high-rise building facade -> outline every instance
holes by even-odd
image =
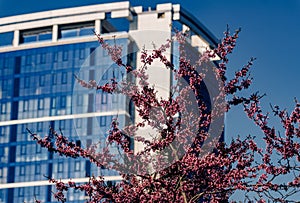
[[[100,84],[105,84],[110,78],[114,77],[118,80],[125,76],[125,71],[114,65],[106,51],[100,48],[93,31],[101,34],[110,44],[117,44],[122,46],[122,58],[125,63],[136,67],[140,66],[139,57],[141,48],[152,49],[154,43],[159,45],[172,36],[172,27],[182,30],[190,29],[190,44],[195,50],[202,52],[207,48],[217,45],[217,40],[202,24],[176,4],[159,4],[155,8],[131,7],[128,1],[54,10],[1,18],[0,25],[0,124],[0,202],[33,202],[35,197],[43,202],[55,202],[52,193],[55,189],[44,176],[67,179],[72,177],[75,182],[85,182],[90,175],[103,175],[107,181],[116,181],[120,180],[118,173],[104,168],[97,168],[88,161],[83,159],[68,159],[49,152],[35,143],[28,133],[27,128],[37,133],[42,137],[49,134],[49,127],[56,130],[60,129],[69,139],[82,146],[87,146],[96,141],[105,142],[112,117],[117,116],[121,125],[125,125],[136,120],[134,109],[127,98],[121,95],[113,95],[93,90],[88,90],[76,84],[74,74],[85,80],[95,80]],[[168,96],[169,90],[172,83],[172,73],[166,69],[159,69],[160,64],[150,72],[150,82],[155,84],[159,88],[164,88],[160,96]],[[67,198],[69,202],[83,202],[86,198],[84,194],[76,191],[68,191]],[[167,55],[170,60],[176,61],[176,53],[174,44]],[[137,144],[134,148],[139,149]]]

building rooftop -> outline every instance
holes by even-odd
[[[131,27],[127,30],[139,29],[138,25],[136,16],[152,13],[156,13],[159,19],[163,17],[165,12],[171,12],[172,21],[178,21],[199,36],[200,36],[211,46],[216,46],[219,40],[199,21],[185,10],[178,4],[173,4],[169,3],[163,4],[159,4],[154,8],[144,8],[141,6],[131,7],[129,1],[123,2],[109,3],[61,9],[32,13],[0,18],[0,38],[6,38],[7,43],[3,43],[7,49],[9,46],[18,47],[23,44],[22,37],[31,34],[48,34],[49,41],[58,42],[60,37],[59,30],[69,30],[73,28],[80,28],[92,26],[94,31],[98,33],[103,33],[103,27],[106,27],[106,32],[117,31],[114,27],[107,23],[106,19],[126,19]],[[0,51],[8,51],[0,46]]]

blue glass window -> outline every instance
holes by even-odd
[[[45,75],[40,75],[39,78],[39,86],[45,86]]]
[[[40,62],[41,64],[45,64],[46,62],[46,53],[42,53],[40,56]]]
[[[62,83],[62,84],[66,84],[67,82],[67,72],[63,72],[62,75],[62,79],[61,77]]]
[[[22,57],[18,56],[13,59],[15,59],[14,70],[15,75],[16,74],[20,74],[21,66],[21,58]]]
[[[37,150],[35,150],[37,154],[41,153],[41,151],[42,147],[40,145],[36,144],[35,143],[36,149]]]
[[[52,40],[52,33],[50,32],[46,32],[48,33],[43,33],[39,34],[38,41]]]
[[[5,153],[5,149],[4,151],[5,148],[4,147],[0,147],[0,157],[3,157]]]
[[[5,135],[6,131],[6,127],[5,126],[1,126],[0,129],[0,137],[6,136]]]
[[[108,71],[105,71],[102,76],[102,80],[108,80]]]
[[[9,58],[4,58],[3,61],[3,66],[4,68],[8,68],[9,64]]]
[[[56,62],[58,61],[58,54],[59,53],[55,52],[53,54],[53,61]]]
[[[68,50],[64,50],[63,53],[63,61],[67,61],[68,59]]]
[[[80,161],[75,161],[75,171],[77,171],[77,172],[81,170],[81,165]]]
[[[23,41],[22,42],[24,43],[28,43],[38,41],[37,38],[37,36],[35,35],[30,35],[26,36],[23,36]]]
[[[83,119],[79,118],[77,119],[76,120],[76,128],[81,128],[82,126],[82,120]]]
[[[2,90],[4,91],[8,90],[9,86],[8,84],[8,80],[4,80],[6,79],[2,80]]]
[[[26,65],[31,65],[32,61],[32,56],[31,55],[27,55],[26,58]]]
[[[1,103],[1,114],[6,114],[6,103]]]
[[[80,59],[84,59],[85,57],[85,49],[83,48],[82,47],[79,51],[79,57]]]
[[[61,33],[61,38],[67,38],[74,37],[78,35],[77,32],[78,32],[77,29],[72,29],[68,30],[62,30]]]
[[[63,162],[58,162],[57,171],[59,173],[63,172]]]
[[[47,27],[45,28],[29,30],[26,30],[20,33],[20,43],[29,43],[33,42],[44,41],[51,40],[52,38],[52,29],[51,27]]]
[[[35,165],[35,173],[36,175],[41,174],[41,165],[37,163]]]
[[[12,45],[13,37],[14,33],[12,32],[7,32],[5,33],[0,33],[0,46]]]
[[[65,108],[66,106],[66,96],[61,96],[60,99],[60,106],[61,108]]]
[[[102,92],[101,101],[102,104],[107,104],[107,93],[106,92]]]
[[[82,36],[93,35],[94,33],[94,22],[88,22],[86,23],[73,24],[65,25],[60,26],[59,31],[59,38],[66,38]]]
[[[119,71],[120,72],[118,67],[114,67],[113,70],[113,78],[118,79],[119,77],[119,73],[120,75]]]
[[[88,27],[84,28],[80,28],[79,31],[79,36],[83,36],[92,35],[94,34],[94,27]]]
[[[9,108],[10,102],[15,101],[19,106],[13,117],[17,119],[32,118],[43,116],[55,116],[69,114],[72,109],[68,106],[71,101],[71,90],[61,88],[61,84],[66,83],[68,87],[70,82],[73,77],[68,69],[75,68],[73,72],[79,72],[81,64],[89,54],[90,48],[97,47],[98,43],[94,40],[93,42],[69,44],[64,44],[56,46],[49,46],[15,51],[8,54],[4,53],[0,54],[1,56],[0,66],[8,67],[3,73],[0,86],[8,91],[2,91],[3,98],[7,98],[5,101],[6,109],[0,105],[0,112],[6,113],[2,117],[7,120],[11,117]],[[28,181],[42,179],[44,178],[40,174],[47,173],[49,163],[47,159],[48,155],[48,151],[34,142],[26,143],[29,137],[25,127],[27,127],[41,136],[46,132],[49,125],[54,126],[56,130],[60,127],[66,129],[62,131],[67,135],[71,135],[74,130],[70,119],[62,121],[57,120],[55,121],[39,122],[17,125],[17,133],[21,134],[16,145],[16,150],[10,151],[6,148],[0,147],[1,159],[8,163],[8,152],[13,153],[21,158],[15,164],[15,175],[20,177],[17,181]],[[75,120],[77,128],[81,128],[86,135],[88,135],[90,140],[94,139],[95,132],[94,127],[96,123],[91,120],[80,118]],[[79,91],[78,96],[73,97],[74,104],[83,106],[86,111],[90,112],[94,110],[94,105],[87,105],[89,100],[93,104],[95,100],[95,95],[91,93],[93,99],[88,100],[89,95]],[[46,174],[55,176],[57,172],[66,172],[70,169],[68,163],[61,161],[55,156],[49,161],[52,166],[52,174]],[[71,166],[70,171],[77,171],[81,173],[85,168],[90,175],[92,173],[91,169],[85,166],[85,161],[77,159],[71,162]],[[94,78],[101,70],[104,66],[98,67],[87,67],[86,72],[78,73],[81,76],[86,76],[88,81],[90,76]],[[6,136],[0,138],[5,142],[4,145],[10,145],[9,140],[9,131],[12,127],[8,126],[5,131],[1,126],[0,136]],[[35,187],[40,190],[40,199],[46,201],[49,188],[47,186]],[[100,91],[98,97],[98,103],[107,103],[112,100],[108,93],[102,96]],[[33,197],[33,191],[37,196],[39,192],[34,192],[34,187],[24,188],[24,197],[28,198]],[[20,77],[19,85],[20,95],[14,94],[12,83],[17,83]],[[109,125],[109,116],[101,118],[103,119],[97,123],[104,126]],[[13,202],[20,202],[25,198],[18,198],[18,189],[15,189]],[[16,66],[16,57],[20,57],[20,71],[16,71]],[[97,55],[86,63],[97,64],[98,60]],[[27,156],[34,157],[35,153],[42,162],[31,159],[27,159]],[[113,72],[107,72],[104,78],[110,78]],[[82,29],[79,33],[82,35],[89,30]],[[4,180],[6,180],[6,167],[3,171]],[[88,139],[83,139],[83,144],[88,143]],[[109,58],[105,58],[105,63],[111,60]],[[122,43],[126,49],[127,43]],[[88,127],[92,130],[83,130]],[[64,57],[67,61],[62,61]],[[78,201],[75,197],[73,201]],[[88,72],[94,69],[94,72]],[[15,77],[12,75],[18,73]],[[28,162],[24,163],[26,158]]]
[[[83,104],[83,95],[77,95],[77,104],[78,106],[82,106]]]
[[[113,103],[117,103],[118,101],[118,94],[112,94],[112,101]]]
[[[95,53],[95,48],[90,48],[90,55],[89,56],[90,66],[94,66],[95,64],[95,57],[96,51]]]
[[[18,188],[18,196],[20,197],[24,197],[24,188]]]
[[[43,122],[38,122],[37,125],[37,130],[38,132],[42,132],[43,130]]]
[[[19,169],[19,174],[20,176],[24,176],[25,174],[25,166],[20,166]]]
[[[40,110],[44,109],[44,99],[39,99],[38,102],[38,109]]]
[[[24,79],[24,88],[29,88],[30,86],[30,80],[29,76],[26,76]]]
[[[22,133],[27,133],[27,129],[26,129],[28,125],[29,124],[22,124]]]
[[[56,85],[57,83],[57,76],[54,72],[52,75],[52,85]]]
[[[100,126],[103,126],[101,127],[106,126],[106,116],[101,116],[100,119]]]
[[[34,195],[36,196],[40,195],[40,186],[35,186],[34,189]]]
[[[66,126],[65,125],[65,120],[60,120],[59,123],[59,128],[63,130],[64,130]]]
[[[56,97],[52,97],[54,98],[51,98],[51,109],[55,109],[56,107]]]
[[[23,112],[25,112],[29,110],[29,101],[28,100],[24,100],[23,103]]]
[[[22,144],[24,145],[21,145],[20,154],[22,155],[26,155],[27,149],[26,145]]]

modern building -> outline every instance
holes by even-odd
[[[28,128],[42,136],[49,134],[49,126],[56,130],[60,128],[64,134],[79,145],[88,146],[94,141],[105,141],[112,117],[117,115],[122,126],[135,121],[135,112],[128,99],[120,95],[110,95],[94,90],[88,90],[76,84],[74,74],[85,80],[95,79],[99,84],[105,84],[109,78],[114,77],[121,79],[126,72],[114,65],[107,53],[100,47],[93,32],[101,33],[108,43],[122,45],[124,62],[135,67],[140,67],[139,56],[141,48],[153,49],[152,41],[159,45],[171,37],[172,31],[170,24],[180,30],[190,29],[190,45],[202,53],[205,49],[216,45],[218,41],[202,24],[177,4],[160,4],[153,8],[133,7],[127,2],[119,2],[54,10],[0,18],[0,138],[0,202],[33,202],[35,197],[43,202],[55,202],[52,193],[55,189],[44,176],[67,179],[72,177],[75,182],[85,182],[90,175],[104,175],[107,181],[117,181],[121,179],[116,172],[93,166],[90,162],[83,159],[69,159],[53,154],[42,148],[33,141],[25,128]],[[172,82],[172,73],[166,69],[152,69],[150,76],[150,82],[155,83],[158,88],[162,88],[161,96],[167,96]],[[86,197],[82,193],[74,191],[68,191],[67,198],[69,202],[83,202]],[[176,61],[177,52],[172,47],[167,54],[168,59]],[[138,145],[133,145],[137,151]]]

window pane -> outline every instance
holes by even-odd
[[[12,45],[13,37],[14,33],[13,35],[13,32],[7,32],[5,33],[0,33],[0,40],[1,38],[0,42],[0,46]]]
[[[39,84],[40,86],[44,86],[45,84],[45,76],[43,75],[42,74],[39,78]]]
[[[81,49],[80,49],[79,53],[79,57],[80,59],[84,59],[85,55],[85,49],[83,48]]]
[[[93,35],[94,33],[94,28],[93,27],[90,27],[86,28],[81,28],[79,32],[79,36]]]
[[[58,84],[57,83],[57,76],[58,75],[54,74],[52,76],[52,85]]]
[[[65,108],[66,106],[66,96],[61,96],[60,102],[60,106],[61,108]]]
[[[66,84],[67,82],[67,74],[68,73],[64,72],[62,74],[62,84]]]
[[[39,164],[35,164],[35,174],[40,174],[41,172],[41,165]]]
[[[37,36],[35,35],[26,35],[28,36],[23,36],[23,43],[25,43],[36,42],[37,40]]]
[[[46,53],[42,53],[40,56],[40,62],[41,64],[45,64],[46,62]]]
[[[24,86],[25,88],[29,88],[30,84],[30,79],[27,75],[24,79]]]
[[[102,104],[107,104],[107,93],[106,92],[102,92],[102,96],[101,101]]]
[[[68,59],[68,51],[66,50],[64,51],[63,52],[63,61],[67,61]]]
[[[52,38],[52,33],[41,33],[39,36],[39,41],[51,40]]]
[[[63,163],[61,162],[58,163],[58,169],[57,167],[58,172],[63,172]]]
[[[26,175],[25,174],[25,166],[20,166],[19,171],[20,169],[19,174],[22,176]]]
[[[67,38],[74,37],[78,35],[77,32],[78,34],[78,30],[76,29],[71,29],[69,30],[62,30],[61,33],[61,38]]]

